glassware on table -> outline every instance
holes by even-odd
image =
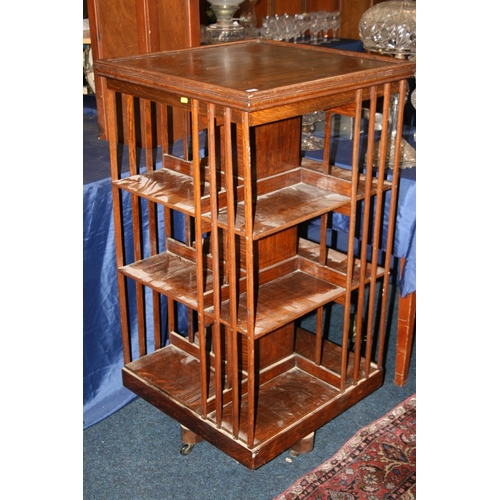
[[[289,15],[290,14],[285,13],[280,17],[281,23],[281,27],[284,41],[289,41],[293,39],[294,35],[294,17]]]
[[[254,38],[257,34],[257,18],[255,10],[255,7],[259,0],[245,0],[241,6],[240,11],[240,16],[238,20],[240,24],[244,27],[245,31],[245,38]]]
[[[386,55],[391,55],[398,59],[404,59],[408,57],[414,57],[416,53],[416,2],[412,0],[388,0],[373,6],[363,13],[359,23],[359,36],[366,50]],[[387,133],[388,141],[386,156],[386,164],[390,167],[394,164],[395,148],[395,125],[399,106],[404,106],[405,102],[400,102],[399,94],[392,94],[391,99],[389,122]],[[402,137],[400,148],[400,168],[411,168],[416,166],[416,150]],[[380,161],[380,143],[376,143],[376,162]]]
[[[271,16],[267,15],[263,18],[262,25],[262,29],[261,33],[264,38],[274,40],[281,40],[281,30],[279,22],[279,16],[275,15]]]
[[[332,12],[326,12],[325,17],[324,29],[323,34],[323,40],[326,44],[332,41],[339,41],[338,33],[341,25],[340,18],[340,11],[334,11]],[[331,38],[327,37],[331,29],[332,34]]]
[[[323,20],[320,12],[313,12],[307,14],[308,25],[310,33],[310,39],[309,43],[313,45],[317,45],[321,44],[322,40],[320,38],[320,34],[323,29]]]
[[[216,17],[217,21],[206,28],[205,33],[205,41],[208,43],[221,43],[245,39],[245,28],[239,24],[237,20],[234,19],[234,15],[244,0],[210,0],[210,6]]]
[[[272,27],[270,23],[271,17],[272,16],[267,15],[263,17],[262,21],[262,25],[260,31],[260,36],[263,38],[268,39],[272,39]]]
[[[279,15],[265,15],[262,21],[262,27],[260,30],[260,36],[267,39],[291,41],[295,43],[299,42],[304,42],[317,45],[334,40],[338,40],[337,36],[340,25],[340,10],[330,12],[324,11],[308,12],[292,16],[286,13]],[[305,35],[308,30],[310,34],[310,38],[306,41]],[[332,33],[332,37],[328,37],[330,30]]]
[[[263,38],[281,41],[288,41],[295,40],[296,35],[296,31],[293,17],[286,13],[282,15],[264,16],[262,23],[261,35]]]
[[[416,53],[416,2],[413,0],[388,0],[375,5],[363,13],[359,23],[359,36],[366,50],[388,55],[393,55],[398,58],[403,58]]]
[[[307,31],[307,25],[304,14],[295,14],[293,23],[294,25],[294,42],[296,43],[304,40],[305,36],[305,32]]]
[[[324,139],[313,134],[316,129],[316,124],[325,120],[325,113],[323,110],[306,114],[302,116],[302,125],[301,148],[302,151],[311,151],[324,149]]]

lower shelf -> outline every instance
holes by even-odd
[[[123,369],[123,382],[126,387],[176,420],[182,425],[209,442],[250,469],[255,469],[287,450],[330,420],[382,385],[382,370],[369,363],[370,374],[354,384],[351,378],[353,361],[349,358],[348,378],[343,393],[336,385],[341,368],[333,366],[341,360],[340,347],[326,340],[323,349],[324,366],[319,367],[311,361],[311,347],[314,343],[315,335],[298,328],[295,353],[280,364],[281,370],[273,367],[258,375],[264,382],[258,387],[255,408],[255,438],[251,448],[247,442],[248,420],[248,396],[246,392],[246,380],[241,381],[242,394],[239,403],[239,430],[237,437],[233,436],[233,403],[230,390],[224,381],[224,403],[221,427],[216,426],[214,402],[215,392],[215,373],[212,368],[207,379],[209,407],[207,417],[203,419],[201,392],[201,374],[199,358],[174,345],[170,345],[127,364]]]

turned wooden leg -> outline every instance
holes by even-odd
[[[312,432],[300,441],[290,448],[290,454],[295,457],[301,454],[305,454],[312,451],[314,446],[314,440],[315,432]]]
[[[181,437],[183,444],[180,449],[180,453],[183,455],[186,455],[191,452],[195,444],[202,442],[204,438],[202,438],[187,428],[181,425]]]
[[[397,386],[402,386],[407,382],[409,366],[411,355],[414,332],[416,313],[416,291],[404,297],[399,297],[396,353],[395,376],[394,381]]]

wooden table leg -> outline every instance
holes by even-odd
[[[399,297],[396,353],[395,376],[394,381],[397,386],[402,386],[407,382],[409,366],[411,356],[414,332],[416,313],[416,292],[412,292],[403,298]]]

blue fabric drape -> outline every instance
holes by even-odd
[[[83,335],[83,350],[84,428],[89,426],[103,419],[133,399],[134,395],[122,386],[121,377],[121,370],[123,363],[120,320],[118,302],[117,278],[111,194],[111,180],[107,178],[84,186],[83,207]]]
[[[122,386],[121,372],[124,362],[123,356],[118,292],[111,185],[110,178],[84,185],[83,202],[83,306],[84,428],[94,424],[111,414],[135,398],[134,394]],[[130,194],[123,192],[123,213],[125,240],[127,244],[125,252],[127,262],[133,261]],[[174,235],[178,240],[184,241],[184,215],[175,211],[173,221]],[[135,287],[129,286],[128,292],[130,307],[130,330],[135,332],[137,317],[133,304],[135,304]],[[143,240],[145,244],[145,252],[149,251],[147,243],[149,227],[147,221],[147,203],[141,203],[143,223]],[[148,289],[145,295],[147,317],[151,317],[152,304],[151,293]],[[153,351],[153,325],[148,325],[147,331],[148,345],[148,352]],[[164,228],[163,211],[158,209],[157,216],[158,233],[162,234]],[[185,329],[185,311],[181,307],[178,319],[180,333]],[[162,304],[163,332],[166,327],[166,299],[162,298]],[[164,251],[164,244],[160,241],[160,252]],[[137,347],[133,345],[132,350],[136,353]]]

